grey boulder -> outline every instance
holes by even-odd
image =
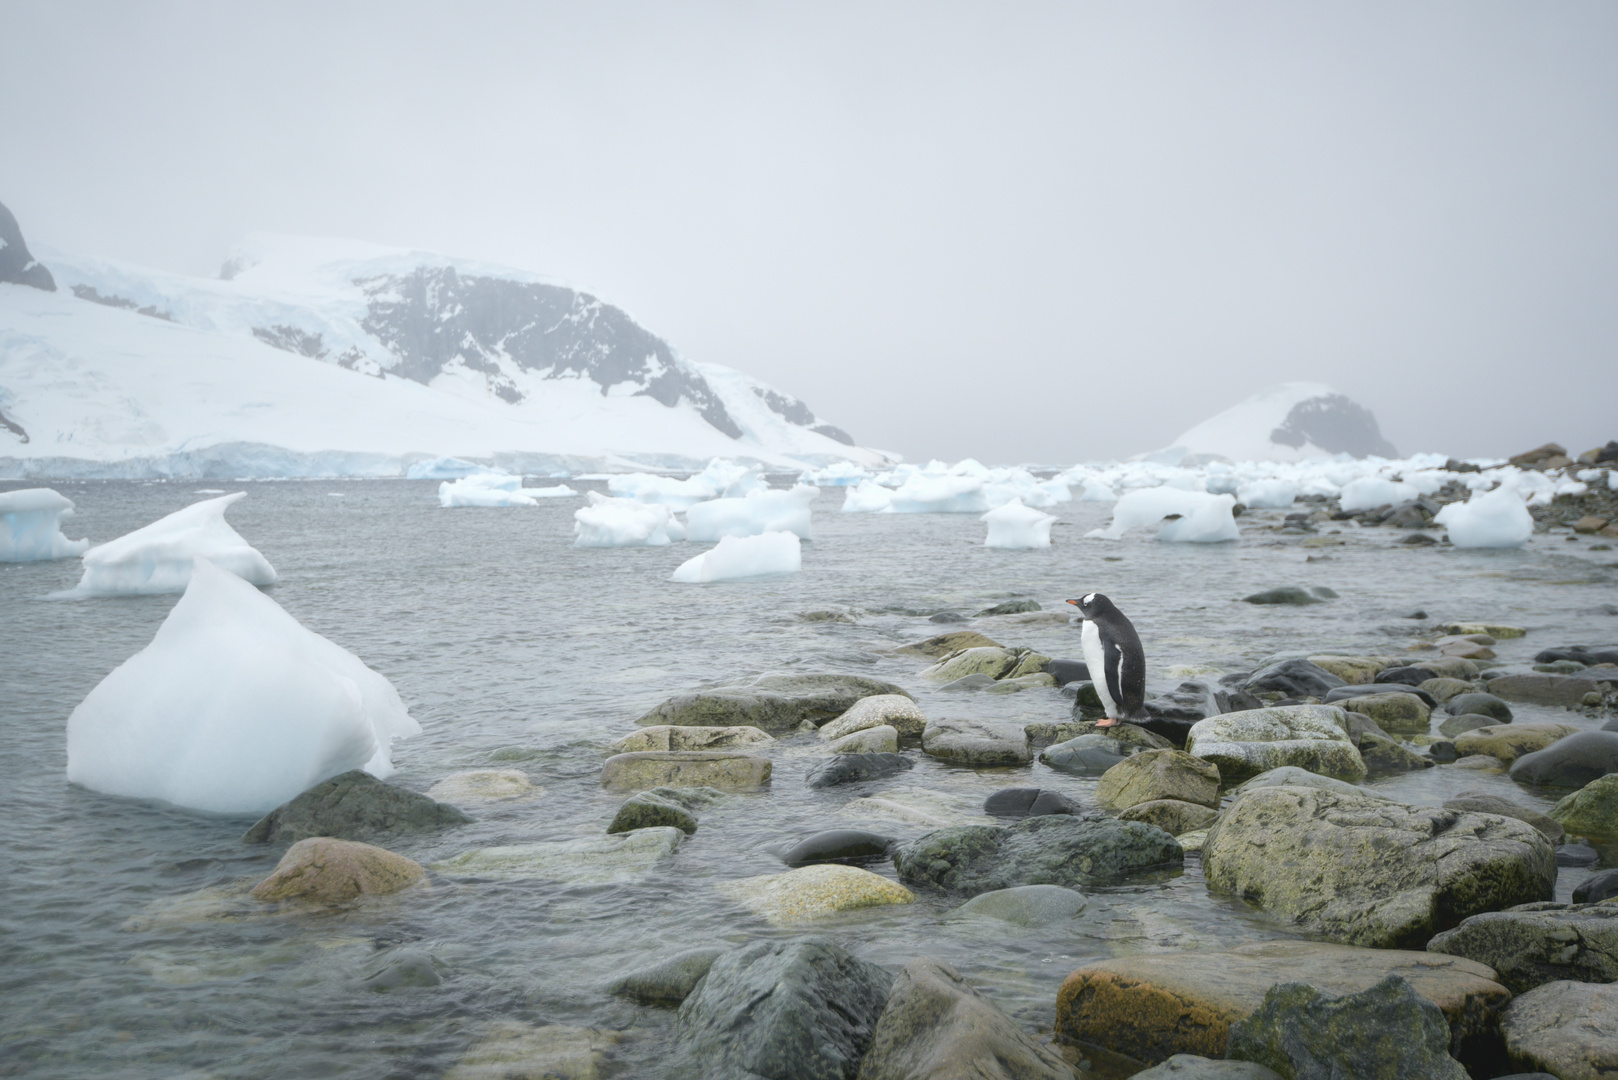
[[[1517,994],[1556,980],[1604,983],[1618,981],[1618,906],[1600,903],[1571,905],[1540,903],[1473,915],[1454,928],[1435,937],[1427,946],[1429,951],[1464,957],[1494,968],[1501,983]]]
[[[351,770],[318,784],[274,810],[251,827],[242,838],[245,843],[291,843],[311,837],[358,839],[403,833],[430,831],[473,821],[459,809],[416,792],[379,780],[362,770]]]
[[[1151,1068],[1135,1074],[1133,1080],[1281,1080],[1280,1074],[1257,1063],[1214,1059],[1188,1054],[1178,1054]]]
[[[686,950],[650,965],[630,971],[612,982],[607,989],[609,993],[644,1004],[674,1006],[683,1001],[724,950],[720,948],[709,947]]]
[[[1509,769],[1509,776],[1517,782],[1550,786],[1580,788],[1610,773],[1618,772],[1618,732],[1598,731],[1583,731],[1565,736],[1545,748],[1519,756]]]

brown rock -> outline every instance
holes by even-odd
[[[1566,449],[1557,443],[1550,442],[1532,450],[1516,455],[1509,459],[1509,463],[1520,468],[1542,468],[1550,460],[1559,458],[1568,460]]]
[[[381,895],[396,892],[424,878],[425,872],[419,863],[400,855],[368,844],[323,837],[313,837],[296,842],[284,855],[271,875],[254,887],[251,895],[262,901],[298,900],[329,904],[342,903],[363,895]]]
[[[618,790],[648,790],[659,787],[711,787],[724,791],[753,791],[769,782],[772,770],[770,759],[761,756],[737,752],[715,751],[649,751],[618,754],[607,759],[602,768],[601,783],[608,788]]]
[[[1571,981],[1556,981],[1539,986],[1517,997],[1504,1012],[1499,1023],[1511,1063],[1517,1069],[1549,1072],[1562,1080],[1597,1080],[1618,1075],[1618,984],[1594,984]]]
[[[1577,533],[1585,534],[1598,533],[1608,524],[1608,519],[1591,515],[1587,515],[1574,522],[1572,528]]]
[[[1140,803],[1165,799],[1175,799],[1215,808],[1219,806],[1220,771],[1213,763],[1175,749],[1152,749],[1138,752],[1108,769],[1101,777],[1096,790],[1096,799],[1099,804],[1112,810],[1122,810]]]

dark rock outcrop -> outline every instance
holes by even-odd
[[[314,786],[268,814],[243,834],[244,843],[290,843],[311,837],[361,839],[399,833],[422,832],[467,823],[473,820],[460,810],[416,792],[384,782],[361,770],[351,770]]]
[[[936,830],[894,851],[894,861],[901,880],[909,884],[926,885],[969,896],[1026,884],[1053,884],[1068,887],[1115,883],[1138,871],[1179,864],[1184,857],[1180,845],[1165,831],[1139,822],[1125,822],[1092,813],[1083,815],[1050,815],[1028,818],[1009,827],[961,826]]]
[[[24,285],[47,291],[56,291],[55,281],[47,268],[32,257],[26,245],[16,218],[4,205],[0,203],[0,282]]]

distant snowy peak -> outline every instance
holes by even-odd
[[[56,286],[49,270],[33,258],[24,240],[17,219],[4,205],[0,203],[0,282],[26,285],[48,291],[54,291]]]
[[[1276,385],[1220,413],[1182,433],[1169,447],[1150,456],[1153,460],[1222,458],[1234,461],[1295,461],[1345,453],[1356,458],[1376,457],[1397,458],[1397,451],[1382,435],[1373,412],[1328,385],[1319,383],[1298,382]]]

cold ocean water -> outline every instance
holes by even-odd
[[[609,1074],[657,1077],[673,1012],[614,1000],[603,988],[617,973],[699,945],[819,932],[872,961],[896,967],[923,954],[945,959],[1029,1030],[1049,1035],[1060,980],[1087,961],[1150,950],[1224,947],[1293,932],[1237,902],[1208,896],[1194,855],[1182,871],[1089,891],[1089,908],[1070,924],[1037,929],[949,916],[959,901],[924,893],[914,905],[860,910],[808,926],[778,930],[715,890],[720,882],[785,870],[766,848],[833,827],[867,827],[906,840],[929,826],[847,813],[854,795],[881,793],[950,820],[978,821],[984,796],[1004,786],[1047,786],[1089,802],[1095,782],[1033,767],[977,770],[939,765],[911,749],[915,770],[872,786],[810,791],[802,780],[824,745],[814,736],[789,737],[768,748],[776,769],[771,787],[699,810],[700,830],[654,870],[614,883],[432,879],[431,886],[324,915],[262,915],[238,890],[270,873],[284,848],[240,843],[253,818],[216,818],[98,794],[65,783],[65,722],[72,709],[112,668],[146,645],[177,597],[44,600],[79,579],[78,560],[0,566],[0,1077],[429,1077],[447,1074],[480,1039],[520,1026],[571,1025],[620,1033],[606,1052]],[[425,733],[395,744],[396,782],[421,791],[457,769],[522,768],[544,792],[536,798],[469,808],[477,823],[387,845],[425,864],[487,845],[600,836],[624,797],[599,789],[600,764],[638,716],[671,694],[762,671],[847,672],[886,678],[911,690],[929,717],[1066,720],[1070,701],[1051,688],[1008,695],[941,691],[919,677],[927,659],[893,652],[898,645],[966,627],[1056,656],[1081,655],[1063,598],[1103,590],[1134,620],[1146,646],[1150,690],[1251,667],[1269,654],[1326,651],[1399,653],[1437,620],[1469,617],[1528,626],[1528,637],[1496,645],[1502,664],[1523,671],[1543,647],[1618,639],[1618,554],[1542,533],[1521,551],[1397,547],[1402,530],[1343,528],[1342,545],[1310,548],[1274,532],[1282,512],[1249,512],[1240,543],[1205,545],[1082,539],[1111,515],[1108,504],[1064,504],[1050,551],[987,550],[976,514],[840,515],[841,490],[824,492],[799,575],[696,586],[668,582],[674,567],[708,545],[613,549],[572,547],[573,498],[513,509],[439,509],[435,482],[327,480],[216,485],[249,492],[228,519],[281,573],[267,593],[296,617],[391,679]],[[206,496],[191,483],[86,482],[54,485],[79,505],[66,533],[106,541]],[[1464,789],[1487,790],[1544,810],[1552,801],[1494,774],[1437,768],[1371,784],[1408,801],[1436,804]],[[1330,586],[1341,598],[1305,608],[1248,606],[1239,597],[1278,585]],[[1011,597],[1037,599],[1046,613],[939,625],[926,617],[943,609],[969,615]],[[1518,718],[1600,723],[1547,707],[1514,706]],[[421,984],[374,990],[366,980],[413,971]],[[801,618],[831,608],[853,615],[852,623]],[[1559,899],[1587,872],[1563,870]]]

